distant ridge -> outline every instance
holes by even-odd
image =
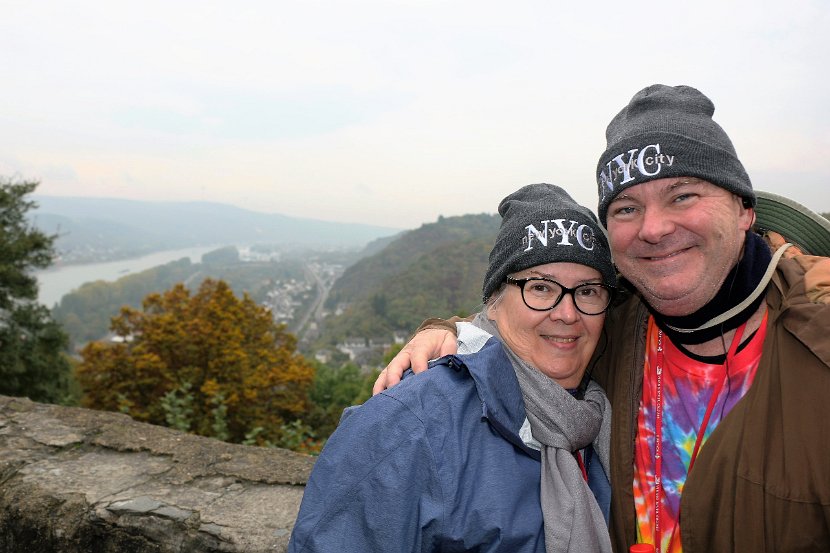
[[[70,258],[92,256],[96,253],[110,252],[100,259],[116,258],[162,250],[207,245],[246,244],[269,244],[283,247],[324,248],[362,247],[374,240],[396,234],[400,229],[364,224],[342,223],[292,217],[275,213],[262,213],[224,204],[208,202],[176,202],[125,200],[121,199],[48,196],[33,196],[38,207],[29,214],[33,223],[47,233],[59,235],[56,245],[61,254]]]

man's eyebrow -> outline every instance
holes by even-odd
[[[694,186],[706,183],[707,181],[697,177],[680,177],[674,182],[666,185],[665,190],[671,191],[684,186]],[[613,198],[609,203],[609,205],[623,201],[637,201],[624,191]]]
[[[696,177],[682,177],[675,182],[668,186],[670,189],[675,188],[682,186],[689,185],[699,185],[704,183],[704,180]]]
[[[619,201],[632,200],[632,199],[629,195],[624,192],[622,192],[616,196],[611,200],[610,204],[612,204]]]

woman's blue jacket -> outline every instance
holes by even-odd
[[[518,433],[525,419],[525,409],[517,378],[500,342],[492,337],[478,353],[445,357],[433,362],[429,371],[405,380],[348,412],[321,452],[309,479],[289,546],[289,552],[425,552],[430,551],[545,552],[540,498],[540,453],[524,444]],[[598,460],[589,465],[589,485],[607,518],[610,501],[610,485]]]

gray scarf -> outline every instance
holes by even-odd
[[[474,318],[473,324],[501,341],[517,375],[533,437],[541,443],[541,504],[543,515],[547,553],[611,553],[611,547],[608,529],[605,520],[573,454],[592,443],[604,470],[608,475],[611,406],[600,385],[590,381],[583,400],[578,400],[560,385],[518,357],[502,340],[495,323],[482,312]]]

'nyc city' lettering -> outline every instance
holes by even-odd
[[[627,151],[628,159],[624,159],[626,153],[622,153],[611,159],[600,174],[601,187],[604,193],[613,191],[616,180],[621,185],[628,183],[636,178],[635,169],[641,176],[652,177],[659,174],[664,165],[671,167],[675,160],[675,155],[666,155],[661,152],[661,147],[659,143],[645,146],[641,149],[637,148]]]
[[[525,227],[527,234],[522,238],[522,243],[525,247],[524,251],[528,251],[534,248],[534,240],[538,242],[541,246],[546,247],[549,239],[558,240],[557,245],[568,246],[574,245],[573,240],[580,246],[588,251],[593,250],[595,243],[593,229],[589,226],[572,220],[568,221],[569,226],[565,226],[565,218],[540,221],[541,230],[531,224]]]

